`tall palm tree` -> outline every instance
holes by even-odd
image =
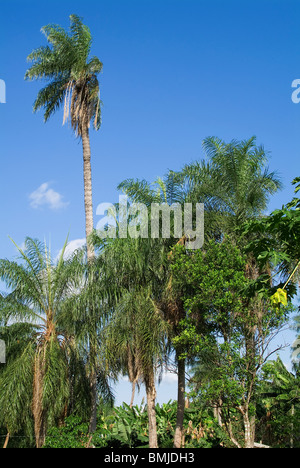
[[[155,300],[159,307],[163,315],[165,323],[168,324],[168,331],[170,342],[179,332],[179,326],[181,321],[185,316],[183,304],[178,294],[175,295],[172,286],[172,279],[170,275],[168,257],[170,250],[178,241],[171,232],[171,239],[143,239],[144,243],[152,250],[152,257],[155,258],[155,253],[157,254],[156,261],[157,270],[161,271],[161,278],[155,291]],[[164,179],[158,178],[152,185],[144,180],[137,180],[129,179],[122,182],[118,188],[124,192],[129,198],[130,202],[139,203],[144,203],[149,209],[153,203],[172,205],[174,203],[184,203],[186,198],[180,185],[177,185],[177,181],[174,173],[170,172]],[[186,374],[186,368],[185,359],[180,358],[183,351],[180,347],[176,347],[175,351],[177,363],[178,375],[178,395],[177,399],[178,403],[176,428],[174,438],[174,446],[179,449],[182,443],[185,402]],[[152,271],[154,270],[150,262],[144,265],[145,271]]]
[[[0,259],[0,277],[10,291],[0,302],[0,316],[5,318],[8,323],[14,323],[13,327],[19,327],[23,335],[27,332],[26,345],[9,359],[4,371],[0,374],[1,386],[0,398],[1,414],[0,418],[8,428],[8,432],[12,433],[19,429],[21,424],[28,425],[26,415],[31,413],[34,421],[34,429],[37,448],[42,447],[48,427],[63,420],[72,404],[72,400],[76,399],[75,391],[86,399],[81,402],[83,408],[90,406],[89,395],[85,390],[88,380],[83,357],[76,346],[75,325],[73,319],[73,312],[69,305],[69,297],[82,287],[82,262],[75,256],[67,260],[64,259],[66,243],[56,264],[51,259],[50,252],[44,244],[27,237],[24,250],[18,248],[21,262]],[[76,384],[72,384],[74,371],[76,375]],[[13,421],[17,414],[17,424]]]
[[[32,52],[28,57],[28,61],[33,62],[32,66],[26,72],[25,79],[40,79],[45,80],[49,83],[39,91],[34,106],[34,111],[44,108],[45,123],[59,108],[64,107],[63,124],[70,118],[71,126],[77,137],[81,138],[83,150],[84,198],[85,214],[85,225],[87,244],[87,256],[89,264],[94,260],[95,254],[90,238],[93,231],[93,211],[92,188],[91,157],[90,138],[89,134],[91,121],[95,130],[99,130],[101,125],[101,106],[99,82],[97,76],[102,70],[104,64],[95,56],[90,57],[92,38],[90,30],[77,15],[70,15],[70,31],[66,31],[60,25],[47,25],[41,29],[46,37],[48,45],[40,47]],[[97,395],[96,372],[92,371],[90,378],[91,391],[93,402],[93,408],[91,416],[90,429],[92,433],[96,426],[96,407]],[[92,347],[96,340],[95,336],[91,341],[91,355],[95,357],[95,351]]]
[[[91,155],[89,131],[92,121],[95,130],[99,130],[101,123],[101,106],[99,82],[97,76],[102,71],[103,63],[95,56],[90,57],[92,38],[89,28],[83,24],[81,19],[75,15],[70,15],[70,32],[57,25],[47,25],[41,29],[46,37],[48,45],[37,48],[28,56],[28,61],[33,63],[26,73],[24,78],[31,80],[37,79],[44,80],[48,83],[38,94],[34,104],[34,111],[44,108],[45,123],[59,108],[64,107],[63,120],[64,124],[70,118],[71,126],[76,135],[82,140],[83,154],[84,194],[85,216],[86,236],[88,240],[93,230],[93,211],[92,192]],[[93,245],[87,242],[87,254],[90,262],[94,257]]]
[[[159,257],[159,247],[157,243],[148,241],[148,239],[114,239],[101,248],[97,261],[101,266],[101,276],[98,281],[100,290],[105,290],[107,295],[106,302],[111,311],[110,320],[104,332],[104,337],[107,359],[113,369],[117,369],[123,373],[125,369],[133,385],[138,382],[144,383],[146,390],[149,427],[149,448],[158,448],[157,436],[155,402],[156,398],[156,386],[155,381],[157,370],[161,370],[166,356],[166,343],[167,327],[162,315],[157,297],[163,271]],[[96,245],[102,245],[102,240],[95,240]]]

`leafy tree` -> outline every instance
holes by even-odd
[[[268,290],[275,303],[286,303],[287,297],[291,298],[295,296],[296,292],[297,278],[299,277],[300,257],[299,239],[300,235],[300,199],[295,197],[291,202],[281,208],[274,211],[268,216],[247,222],[243,227],[245,236],[252,236],[252,240],[247,246],[247,250],[253,253],[261,269],[270,264],[273,276],[271,283],[268,275],[257,278],[259,284],[263,290]],[[300,179],[296,178],[292,183],[295,185],[299,183]],[[297,185],[295,190],[296,194],[300,188],[300,185]]]
[[[270,301],[248,296],[247,258],[228,238],[221,243],[207,242],[205,251],[198,251],[188,256],[183,248],[173,249],[173,281],[183,293],[185,309],[188,311],[186,320],[182,324],[182,334],[175,340],[183,343],[186,347],[188,356],[197,356],[199,365],[207,372],[201,378],[201,392],[205,393],[207,401],[214,407],[226,427],[228,434],[235,445],[240,446],[238,439],[234,434],[231,417],[237,412],[241,415],[244,427],[244,441],[246,448],[254,445],[254,432],[255,396],[258,373],[268,355],[267,351],[271,340],[285,321],[287,311],[283,309],[273,308]],[[254,331],[252,347],[248,348],[249,330]]]

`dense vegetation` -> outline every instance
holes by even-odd
[[[300,396],[299,348],[291,349],[291,372],[285,367],[272,343],[282,328],[291,325],[300,271],[300,201],[297,197],[300,178],[294,179],[296,196],[290,203],[266,216],[269,199],[282,186],[276,175],[268,171],[266,153],[253,137],[248,140],[225,142],[215,137],[204,140],[205,159],[185,166],[178,172],[170,171],[163,177],[153,182],[131,179],[123,181],[118,188],[128,198],[126,233],[121,225],[122,208],[116,204],[116,237],[109,238],[109,226],[101,233],[93,229],[89,128],[92,120],[97,131],[101,121],[98,75],[103,65],[96,57],[90,58],[91,34],[78,17],[72,15],[70,32],[54,25],[43,28],[49,45],[35,50],[29,57],[33,64],[25,76],[30,79],[43,78],[50,83],[39,92],[34,109],[44,108],[46,121],[60,106],[64,106],[64,121],[70,118],[73,129],[83,144],[87,247],[66,257],[67,239],[58,259],[52,259],[48,247],[38,240],[27,238],[18,262],[5,259],[0,260],[0,279],[5,282],[8,292],[0,296],[0,339],[6,343],[6,364],[0,364],[0,434],[6,447],[75,448],[93,446],[99,448],[176,447],[206,448],[267,446],[283,448],[299,448]],[[194,250],[188,248],[190,239],[183,233],[178,237],[173,213],[170,218],[171,236],[163,236],[163,218],[159,224],[157,239],[150,236],[151,207],[155,204],[184,207],[188,203],[205,205],[205,231],[203,248]],[[156,403],[157,378],[170,364],[175,365],[178,378],[178,399],[161,406]],[[111,386],[123,375],[127,376],[132,385],[132,401],[115,408]],[[135,392],[142,384],[145,388],[147,401],[140,407],[134,405]],[[147,208],[147,230],[139,211],[129,211],[133,203]],[[300,334],[299,316],[293,325]]]

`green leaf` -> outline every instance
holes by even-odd
[[[270,298],[273,305],[278,305],[282,304],[285,306],[287,306],[288,301],[287,300],[287,291],[284,290],[280,288],[278,288],[274,295]]]

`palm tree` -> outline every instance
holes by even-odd
[[[107,350],[111,349],[114,354],[113,359],[118,359],[125,361],[128,369],[128,375],[130,375],[132,361],[134,361],[136,374],[133,382],[134,384],[137,376],[145,385],[147,400],[147,406],[149,430],[149,448],[158,448],[156,417],[156,386],[155,382],[156,376],[156,370],[162,367],[163,363],[164,325],[160,313],[151,297],[151,292],[150,288],[140,288],[140,290],[129,292],[120,299],[115,309],[115,313],[107,331],[108,335]]]
[[[81,138],[83,150],[85,224],[87,244],[87,256],[89,264],[93,261],[95,256],[93,247],[90,241],[90,237],[93,231],[93,211],[92,190],[91,157],[89,130],[92,121],[95,130],[99,130],[101,125],[101,106],[99,81],[97,77],[103,67],[102,62],[95,56],[90,57],[92,38],[90,30],[77,15],[70,15],[70,32],[57,25],[48,25],[42,28],[49,45],[40,47],[32,52],[28,57],[29,62],[34,62],[25,75],[25,79],[42,79],[48,81],[47,86],[40,90],[34,104],[34,111],[43,108],[45,122],[60,108],[64,105],[63,124],[70,118],[71,126],[77,137]],[[90,429],[92,433],[96,426],[96,373],[92,370],[90,378],[91,392],[94,404],[91,416]],[[95,356],[95,350],[91,348],[91,356]],[[91,344],[95,343],[96,338],[91,340]]]
[[[3,320],[0,326],[0,338],[5,342],[6,350],[6,364],[0,367],[0,405],[1,409],[0,420],[0,426],[7,429],[7,436],[3,448],[7,448],[11,435],[19,433],[23,433],[29,442],[27,446],[33,444],[32,397],[32,384],[28,377],[26,364],[31,364],[25,360],[23,362],[23,369],[20,364],[21,371],[18,376],[17,381],[19,389],[23,384],[27,390],[25,391],[21,401],[16,397],[16,393],[12,392],[9,396],[5,384],[5,376],[8,371],[8,365],[12,370],[13,362],[21,364],[21,357],[23,353],[35,339],[37,331],[35,324],[31,323],[16,323],[8,324],[9,310],[5,311],[5,302],[3,296],[0,299],[0,316]],[[5,401],[5,392],[9,398],[8,401]],[[18,371],[19,365],[15,365],[15,370]]]
[[[45,123],[60,108],[64,106],[63,123],[70,117],[71,126],[76,135],[82,140],[83,152],[84,194],[86,235],[88,241],[93,229],[92,175],[91,177],[91,154],[89,132],[91,120],[96,131],[100,129],[101,121],[101,111],[100,90],[97,75],[101,72],[103,65],[97,57],[89,57],[92,43],[92,38],[89,28],[83,24],[80,18],[75,15],[70,15],[70,32],[57,25],[48,25],[42,28],[49,45],[40,47],[32,52],[28,57],[28,61],[33,62],[32,66],[26,71],[25,78],[30,80],[37,79],[46,80],[48,84],[40,90],[34,104],[34,111],[44,108]],[[92,245],[87,241],[87,253],[89,262],[95,257]]]
[[[218,216],[218,229],[232,234],[235,228],[250,218],[261,216],[267,207],[270,196],[279,190],[282,186],[279,180],[274,172],[270,172],[267,166],[268,158],[263,146],[257,146],[255,136],[247,140],[238,141],[234,140],[227,143],[216,137],[208,137],[203,142],[203,147],[205,154],[205,160],[186,165],[181,171],[176,173],[177,184],[184,188],[185,195],[193,202],[203,200],[210,212],[214,211]]]
[[[155,290],[155,300],[163,314],[164,320],[168,327],[170,341],[179,333],[179,325],[181,321],[185,316],[183,305],[179,295],[174,293],[172,285],[172,278],[170,274],[168,257],[170,250],[178,241],[171,232],[171,239],[143,239],[144,243],[152,250],[152,259],[157,253],[156,262],[157,271],[161,271],[161,278]],[[144,180],[137,180],[129,179],[122,182],[118,188],[124,192],[129,198],[130,202],[144,203],[149,209],[153,203],[172,205],[174,203],[183,203],[186,199],[182,192],[181,187],[177,185],[177,181],[173,172],[170,172],[164,179],[158,178],[152,185]],[[183,351],[181,347],[176,347],[175,351],[178,371],[178,397],[177,420],[174,438],[174,446],[179,449],[182,443],[185,402],[186,374],[185,373],[186,367],[185,360],[180,357]],[[145,271],[154,271],[151,262],[144,264]]]
[[[76,256],[64,261],[66,242],[56,264],[52,262],[49,250],[44,244],[27,237],[24,250],[18,247],[21,263],[8,260],[0,260],[0,276],[10,291],[0,302],[0,315],[8,323],[12,322],[11,331],[19,330],[20,336],[27,336],[23,347],[13,353],[0,377],[1,383],[0,401],[1,411],[0,418],[11,434],[17,431],[22,425],[29,426],[28,415],[33,415],[36,445],[39,449],[43,445],[48,427],[64,419],[70,407],[75,391],[86,397],[82,403],[83,407],[89,406],[89,399],[85,391],[87,379],[84,361],[77,349],[74,325],[72,318],[73,311],[69,307],[68,298],[82,286],[82,264]],[[76,388],[72,383],[74,371],[76,375]]]
[[[109,369],[104,358],[105,354],[105,343],[103,339],[103,332],[108,323],[110,317],[110,313],[107,301],[107,295],[108,285],[103,281],[104,277],[104,272],[103,267],[97,259],[91,263],[84,263],[85,255],[84,248],[76,252],[77,260],[80,264],[78,272],[81,276],[80,285],[65,302],[65,308],[64,319],[70,328],[73,328],[77,346],[79,346],[86,365],[86,370],[89,377],[90,393],[90,421],[89,430],[90,434],[95,433],[97,422],[97,410],[99,401],[99,397],[110,403],[114,400],[107,380],[115,377],[113,369]],[[75,373],[74,377],[76,381]]]
[[[115,239],[108,242],[103,246],[101,239],[95,239],[95,244],[102,247],[97,260],[101,274],[98,280],[99,291],[106,290],[106,304],[110,311],[110,318],[103,337],[106,354],[106,359],[112,370],[127,373],[133,386],[140,382],[145,385],[147,398],[147,407],[149,427],[149,448],[158,448],[155,405],[156,395],[156,386],[155,382],[157,370],[161,370],[166,358],[166,343],[167,327],[160,310],[157,291],[160,287],[163,272],[161,258],[159,260],[159,248],[157,243],[148,241],[148,239]]]
[[[265,378],[261,386],[261,394],[263,403],[269,410],[270,414],[271,414],[279,410],[284,415],[289,415],[290,425],[289,438],[290,448],[293,448],[294,442],[294,436],[295,408],[299,408],[300,399],[299,382],[299,370],[295,365],[295,374],[288,371],[279,356],[276,361],[269,361],[263,368]]]

